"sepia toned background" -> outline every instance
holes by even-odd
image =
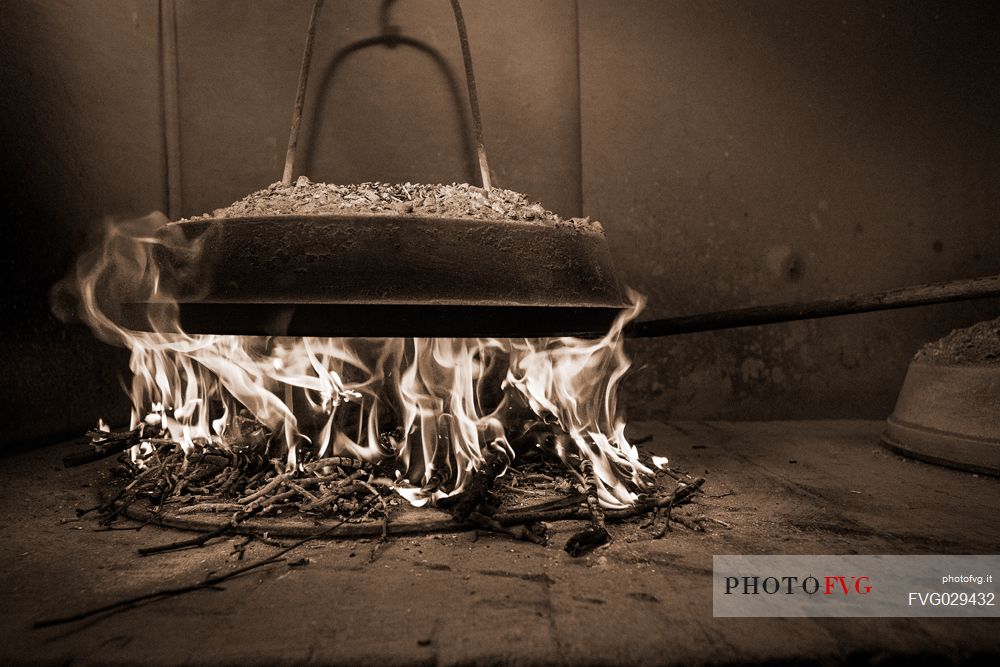
[[[589,215],[603,222],[623,280],[650,298],[644,317],[667,316],[1000,273],[1000,173],[1000,90],[995,82],[1000,36],[992,2],[653,2],[463,1],[478,79],[486,140],[496,184],[525,193],[562,215]],[[102,416],[120,422],[127,414],[119,380],[127,371],[123,353],[94,341],[87,329],[58,322],[49,312],[48,293],[106,217],[138,216],[155,209],[192,216],[226,204],[279,179],[310,3],[269,0],[60,2],[8,3],[0,17],[0,98],[4,196],[3,316],[0,320],[0,440],[9,443],[39,442],[76,433]],[[476,182],[458,39],[448,3],[443,0],[327,1],[321,17],[305,118],[300,172],[322,181]],[[884,418],[890,412],[910,357],[922,343],[1000,312],[996,299],[977,302],[628,343],[637,364],[625,394],[630,416],[695,419]]]

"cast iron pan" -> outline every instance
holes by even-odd
[[[159,232],[155,257],[161,268],[163,290],[176,298],[181,329],[189,333],[307,336],[410,337],[534,337],[605,331],[628,302],[613,270],[606,238],[598,228],[577,225],[427,217],[311,215],[206,219],[166,224]],[[148,329],[162,303],[127,303],[122,324],[138,330]]]

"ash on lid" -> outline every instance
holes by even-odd
[[[469,184],[388,184],[379,182],[343,185],[316,183],[301,175],[295,184],[285,186],[278,182],[255,192],[230,205],[190,219],[249,217],[283,214],[308,215],[331,214],[362,214],[424,217],[469,218],[567,226],[586,231],[604,233],[600,223],[586,218],[564,219],[520,193],[495,187],[488,191]]]

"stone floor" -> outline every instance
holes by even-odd
[[[997,553],[1000,545],[1000,481],[902,459],[878,446],[881,423],[854,420],[768,423],[639,423],[632,433],[654,437],[645,447],[706,478],[705,494],[685,512],[710,515],[731,525],[700,533],[677,527],[660,540],[646,540],[638,529],[620,529],[613,545],[573,560],[560,548],[576,524],[552,524],[556,535],[548,547],[467,533],[396,538],[370,563],[371,542],[335,541],[302,546],[295,554],[308,558],[307,566],[276,565],[225,583],[225,591],[198,591],[84,622],[41,630],[32,629],[33,620],[80,610],[160,587],[188,583],[239,564],[231,554],[236,539],[222,539],[198,549],[138,558],[136,548],[177,540],[184,534],[164,529],[99,531],[94,520],[73,520],[75,507],[91,503],[96,473],[107,463],[64,471],[59,462],[70,446],[50,447],[0,459],[0,559],[0,664],[369,664],[388,665],[521,664],[706,664],[798,662],[911,663],[916,660],[995,664],[1000,651],[1000,624],[994,619],[713,619],[711,604],[711,556],[724,553],[924,553]],[[257,543],[249,547],[248,559],[271,553],[276,548]]]

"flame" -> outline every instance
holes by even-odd
[[[395,491],[417,506],[459,493],[491,449],[511,464],[531,429],[544,426],[555,435],[547,441],[571,470],[578,471],[583,460],[592,462],[600,504],[611,509],[631,505],[650,484],[654,472],[640,462],[638,452],[625,436],[625,422],[619,410],[618,389],[630,362],[623,349],[621,330],[641,310],[643,298],[631,291],[632,307],[622,312],[606,335],[597,341],[565,337],[541,339],[400,339],[293,338],[187,334],[179,329],[175,304],[163,285],[154,253],[158,244],[197,257],[198,247],[190,241],[157,232],[167,220],[157,213],[142,219],[106,224],[101,244],[81,257],[74,272],[54,292],[54,306],[66,316],[71,308],[103,340],[130,349],[132,428],[142,423],[160,426],[189,453],[206,445],[239,448],[251,426],[267,430],[269,456],[278,457],[291,472],[311,460],[327,456],[347,456],[395,465]],[[147,314],[150,331],[133,331],[118,324],[122,304],[128,301],[155,303]]]
[[[666,469],[669,462],[668,458],[655,455],[651,457],[652,462],[657,468],[661,470]]]

